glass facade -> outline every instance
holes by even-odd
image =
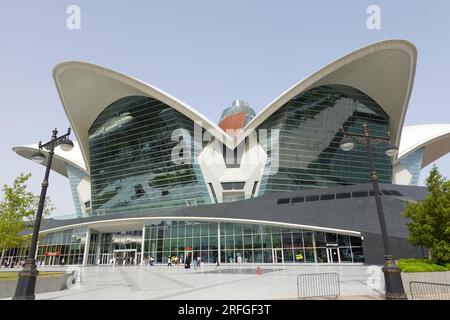
[[[184,221],[159,221],[148,223],[145,228],[144,249],[144,257],[152,256],[157,263],[165,263],[169,257],[177,257],[184,261],[188,255],[193,259],[200,257],[204,263],[214,263],[220,254],[220,263],[236,263],[239,256],[243,263],[321,263],[344,262],[364,262],[361,238],[347,235],[319,232],[257,224],[248,224]],[[331,261],[336,254],[337,261]]]
[[[73,199],[75,207],[76,215],[78,217],[82,217],[82,211],[77,189],[81,181],[86,175],[83,171],[69,164],[66,164],[66,168],[68,175],[69,182]]]
[[[418,185],[419,181],[421,168],[423,159],[424,148],[420,148],[409,155],[408,156],[401,159],[400,162],[408,171],[411,175],[410,182],[409,180],[409,185]]]
[[[366,183],[370,180],[370,169],[365,146],[356,144],[353,150],[347,153],[341,150],[339,144],[342,138],[341,126],[349,133],[362,134],[362,124],[367,121],[371,135],[384,137],[388,136],[389,126],[389,117],[376,102],[363,93],[351,87],[340,85],[327,85],[314,88],[300,94],[289,101],[260,125],[257,129],[267,129],[268,139],[267,147],[262,143],[266,150],[268,158],[261,183],[259,195],[269,192],[282,191],[293,191],[306,188],[324,188],[333,186]],[[375,145],[372,150],[380,182],[391,183],[391,163],[389,158],[384,155],[384,145]],[[275,168],[272,153],[272,146],[278,147],[279,153],[279,167]],[[270,143],[272,129],[279,129],[279,143]]]
[[[46,235],[39,243],[36,260],[38,265],[40,264],[49,265],[59,265],[64,257],[64,264],[82,264],[85,248],[87,236],[87,228],[76,228],[78,229],[73,229]]]
[[[147,260],[151,255],[156,263],[167,263],[168,258],[179,258],[182,263],[188,256],[193,260],[199,257],[205,263],[215,263],[219,257],[222,264],[237,263],[240,256],[242,263],[359,263],[364,262],[364,256],[361,237],[340,234],[258,224],[247,224],[223,222],[161,220],[146,222],[144,235],[142,230],[107,233],[99,233],[92,229],[82,228],[63,231],[46,235],[39,243],[37,253],[37,264],[52,265],[60,265],[63,258],[65,264],[81,265],[85,256],[87,265],[137,265]],[[28,247],[22,247],[5,251],[5,260],[18,262],[25,259],[28,253]],[[87,239],[90,247],[85,248]]]
[[[145,211],[156,208],[184,206],[194,203],[199,204],[211,203],[197,160],[194,156],[187,158],[191,153],[180,154],[180,159],[187,160],[179,165],[171,161],[171,151],[180,141],[172,141],[172,135],[175,130],[183,130],[193,138],[194,122],[167,105],[153,98],[138,96],[130,96],[118,100],[106,108],[98,117],[89,130],[92,208],[94,214],[104,214],[122,212]],[[189,145],[198,149],[202,146]]]
[[[105,233],[101,235],[101,241],[100,254],[98,264],[111,264],[113,258],[116,265],[127,265],[138,264],[141,262],[142,234],[142,230],[140,231],[128,231],[112,233]]]

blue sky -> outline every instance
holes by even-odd
[[[0,125],[0,184],[9,183],[21,172],[31,172],[30,190],[39,194],[44,168],[18,156],[11,151],[11,147],[49,140],[53,126],[65,131],[69,124],[63,110],[51,76],[52,68],[59,62],[70,60],[82,60],[105,66],[137,78],[156,86],[192,106],[217,123],[222,111],[235,99],[244,99],[258,112],[287,88],[334,60],[352,51],[371,43],[387,39],[406,39],[415,44],[419,52],[415,82],[405,124],[434,123],[450,123],[450,106],[447,99],[450,88],[450,38],[448,34],[450,27],[450,2],[446,0],[429,2],[421,1],[349,1],[263,1],[259,0],[197,1],[54,1],[12,1],[3,3],[0,18],[0,86],[2,95]],[[55,215],[72,213],[74,209],[67,179],[52,172],[48,193],[56,206]],[[377,4],[381,9],[381,30],[369,30],[366,26],[367,6]],[[70,30],[66,27],[67,7],[73,4],[81,8],[81,30]],[[450,155],[436,162],[445,176],[450,177]],[[427,175],[428,167],[423,171],[422,178]]]

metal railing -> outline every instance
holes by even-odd
[[[416,281],[411,281],[409,284],[411,296],[411,300],[450,300],[450,284],[435,283]]]
[[[323,297],[334,296],[336,300],[339,295],[340,297],[340,286],[339,277],[338,273],[315,273],[313,274],[299,274],[297,277],[297,289],[298,297],[303,299],[317,297]]]

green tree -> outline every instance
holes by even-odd
[[[427,247],[429,251],[429,259],[438,264],[442,264],[450,262],[450,181],[444,178],[440,173],[437,166],[433,166],[426,181],[426,185],[428,189],[428,195],[424,200],[408,204],[404,212],[404,216],[412,220],[408,225],[409,234],[407,240],[413,245]]]
[[[27,190],[26,182],[31,178],[31,174],[20,174],[14,181],[12,186],[4,185],[2,189],[3,193],[3,198],[0,202],[0,243],[1,257],[0,261],[3,262],[4,254],[7,249],[29,244],[30,234],[24,235],[25,231],[31,231],[33,227],[33,222],[35,219],[37,206],[39,197]],[[46,201],[44,216],[50,214],[55,208],[48,197]]]

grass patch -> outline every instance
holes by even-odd
[[[398,266],[402,271],[406,273],[411,272],[435,272],[450,271],[450,264],[446,264],[445,266],[435,264],[431,262],[427,259],[400,259],[398,262]]]
[[[18,272],[0,272],[0,280],[11,280],[18,279]],[[38,277],[45,277],[56,276],[60,276],[64,274],[64,272],[39,272]]]

